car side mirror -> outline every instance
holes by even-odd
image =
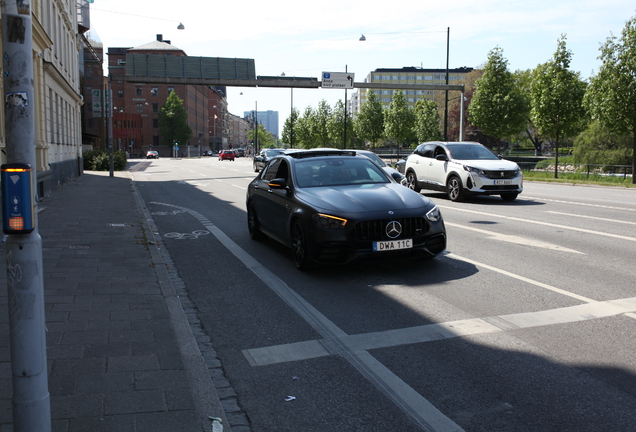
[[[446,154],[438,154],[435,158],[436,160],[443,161],[448,161],[448,158]]]
[[[402,183],[401,182],[404,177],[401,173],[397,172],[392,172],[391,175],[394,180],[398,183]]]
[[[282,178],[277,178],[273,179],[268,182],[268,186],[273,189],[283,189],[287,188],[287,183],[286,179]]]

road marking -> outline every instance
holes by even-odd
[[[531,328],[550,325],[572,323],[636,312],[636,297],[623,299],[589,303],[568,307],[539,311],[469,319],[363,334],[342,336],[339,340],[352,351],[362,351],[462,337]],[[244,350],[245,355],[252,366],[261,366],[285,362],[304,360],[334,354],[324,346],[323,340],[312,340],[297,343],[280,345]]]
[[[629,211],[633,212],[636,211],[635,209],[603,205],[597,204],[593,204],[576,202],[561,200],[541,198],[532,197],[524,196],[524,199],[532,200],[537,201],[545,201],[561,203],[576,205],[602,208],[618,210]]]
[[[625,221],[609,218],[602,218],[590,216],[574,214],[552,211],[547,211],[547,213],[557,214],[572,217],[586,218],[589,219],[604,221],[615,223],[620,223],[625,224],[636,225],[636,222]]]
[[[595,303],[595,300],[582,296],[573,293],[529,278],[509,272],[505,270],[501,269],[482,263],[450,253],[445,254],[451,258],[469,263],[479,267],[485,268],[512,278],[549,290],[588,303]]]
[[[636,238],[608,233],[599,232],[586,229],[562,225],[539,221],[508,216],[499,215],[454,207],[443,206],[437,205],[443,209],[456,210],[462,212],[470,213],[511,220],[518,221],[526,223],[530,223],[562,229],[587,233],[630,241],[636,241]]]
[[[337,326],[294,291],[289,286],[241,248],[222,231],[201,214],[188,208],[170,204],[157,202],[151,204],[163,205],[184,210],[199,220],[201,224],[213,234],[220,242],[284,301],[289,306],[324,338],[321,343],[330,354],[337,354],[343,357],[380,391],[405,413],[410,420],[427,432],[460,432],[464,431],[456,423],[442,413],[428,401],[366,351],[352,351],[340,340],[347,334]]]
[[[452,223],[445,221],[445,225],[473,231],[489,236],[493,240],[503,241],[521,245],[529,246],[553,250],[578,254],[585,254],[578,251],[553,244],[539,241],[539,240],[530,239],[518,236],[511,235],[507,235],[464,225]]]

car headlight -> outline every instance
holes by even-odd
[[[484,173],[482,169],[480,169],[469,166],[464,165],[463,167],[464,169],[465,170],[471,173],[473,173],[479,175],[484,175]]]
[[[434,222],[440,221],[442,218],[441,212],[437,206],[434,207],[434,208],[429,211],[426,215],[426,217],[429,221]]]
[[[337,217],[324,214],[317,213],[312,216],[313,221],[319,228],[326,229],[341,229],[345,227],[347,220],[342,218]]]

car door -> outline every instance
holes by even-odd
[[[288,217],[291,207],[291,193],[289,188],[274,188],[269,185],[270,181],[276,179],[283,179],[288,183],[290,178],[288,162],[282,159],[273,159],[271,163],[267,165],[261,177],[255,193],[259,198],[254,197],[256,210],[260,223],[270,232],[285,242],[288,238]]]
[[[412,166],[416,174],[418,181],[425,183],[430,183],[430,165],[433,159],[433,151],[436,146],[435,144],[424,144],[419,146],[415,153],[411,157],[415,156],[415,160]]]
[[[450,156],[443,146],[437,145],[432,149],[432,156],[428,162],[427,176],[428,175],[427,181],[431,184],[439,187],[441,186],[445,186],[448,169],[449,159]],[[446,157],[440,160],[439,156]]]

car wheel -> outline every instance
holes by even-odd
[[[259,224],[257,215],[252,202],[250,202],[247,209],[247,213],[248,229],[250,237],[254,240],[260,240],[264,238],[264,235],[260,229],[260,224]]]
[[[413,190],[418,193],[422,190],[421,189],[417,184],[417,179],[416,174],[412,171],[408,171],[407,176],[406,175],[408,188]]]
[[[462,183],[460,178],[454,175],[448,179],[447,184],[447,194],[450,200],[456,202],[461,201],[465,199],[465,195]]]
[[[519,193],[513,192],[515,193],[505,193],[500,195],[503,200],[506,201],[513,201],[517,198],[518,194]]]
[[[259,172],[259,168],[258,170],[257,166],[255,162],[253,165],[253,168],[254,172],[258,173]]]
[[[304,271],[310,269],[312,265],[312,258],[309,249],[304,230],[300,222],[296,221],[292,227],[291,240],[292,254],[294,262],[297,268]]]

